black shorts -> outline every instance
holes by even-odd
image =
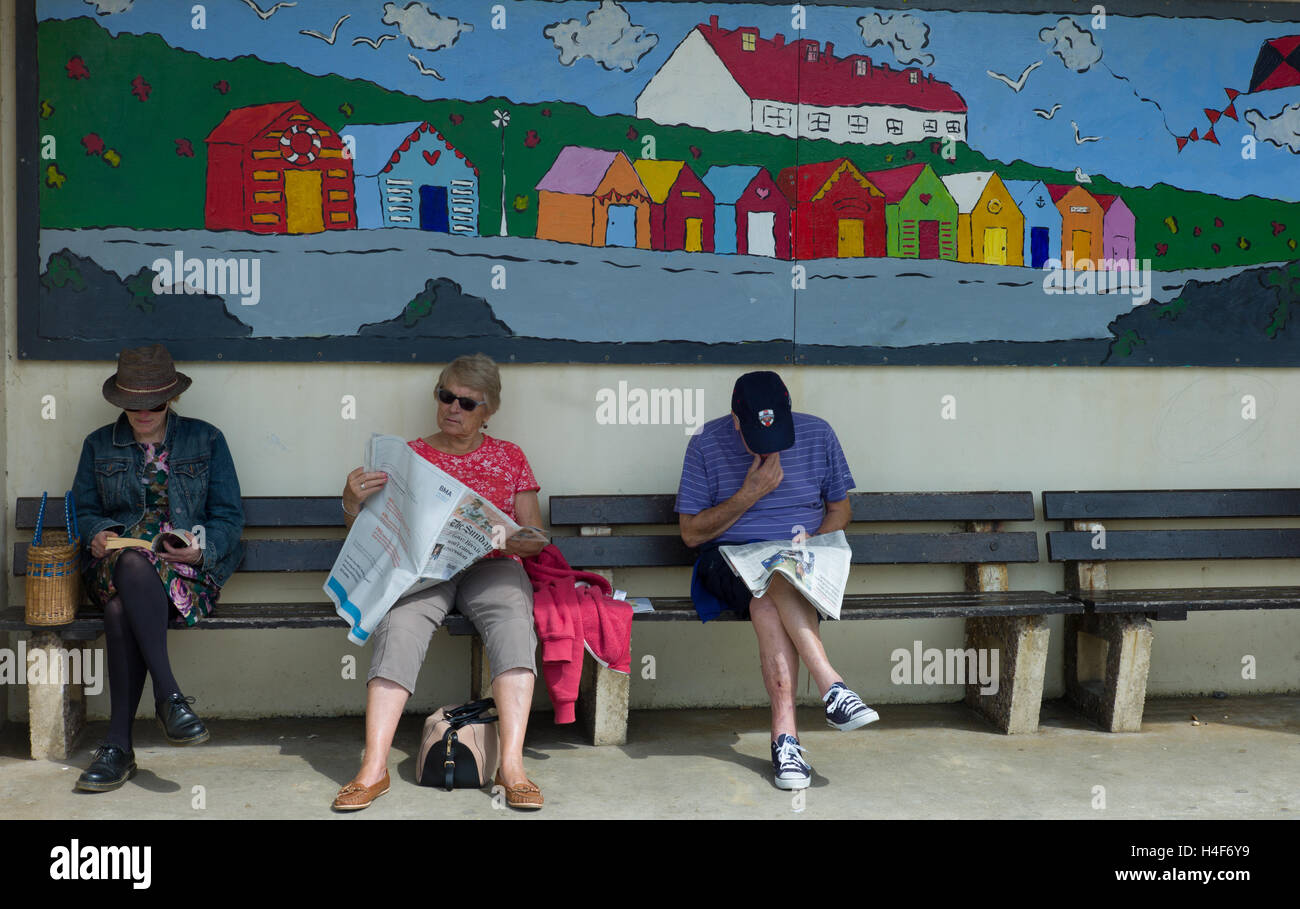
[[[737,576],[718,549],[714,547],[702,551],[696,563],[696,575],[700,584],[723,604],[725,608],[735,612],[740,619],[749,620],[749,608],[753,595],[743,581]]]

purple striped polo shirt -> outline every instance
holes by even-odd
[[[824,517],[826,502],[842,501],[855,484],[835,433],[825,420],[808,414],[793,413],[795,440],[793,447],[779,453],[784,477],[780,485],[757,502],[717,539],[722,542],[740,542],[758,539],[780,540],[793,538],[795,525],[802,525],[808,534],[815,534]],[[745,448],[741,434],[734,427],[731,414],[707,422],[688,443],[675,508],[678,513],[697,514],[726,500],[740,489],[754,456]]]

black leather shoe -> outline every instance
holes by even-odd
[[[166,738],[171,744],[180,746],[199,744],[209,740],[210,734],[202,722],[189,707],[196,699],[176,693],[164,699],[158,704],[156,716]]]
[[[96,750],[93,761],[88,769],[80,775],[74,787],[78,790],[94,792],[111,791],[119,788],[138,771],[133,751],[126,751],[115,745],[103,743]]]

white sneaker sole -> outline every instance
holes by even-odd
[[[862,727],[879,720],[879,714],[873,709],[867,708],[865,712],[847,723],[843,724],[837,724],[827,718],[827,726],[843,731],[851,731]]]
[[[774,779],[776,787],[783,790],[791,790],[804,789],[809,787],[811,782],[810,778],[784,779],[778,777]]]

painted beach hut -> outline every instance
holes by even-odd
[[[714,252],[718,253],[765,256],[788,260],[791,256],[791,212],[789,204],[769,172],[763,167],[751,165],[712,166],[704,175],[703,181],[713,195],[715,206],[715,231]]]
[[[1062,237],[1061,260],[1064,268],[1083,269],[1095,268],[1094,257],[1103,253],[1104,215],[1102,208],[1093,195],[1081,186],[1065,184],[1046,184],[1062,217]]]
[[[792,236],[795,257],[801,259],[840,257],[884,257],[887,253],[887,236],[884,194],[845,157],[833,160],[785,168],[778,175],[777,184],[792,209]]]
[[[351,124],[340,131],[346,148],[352,152],[358,225],[361,229],[399,227],[469,236],[478,236],[479,194],[479,170],[431,125],[423,120],[391,124]]]
[[[885,194],[888,255],[893,258],[957,259],[958,215],[957,204],[942,181],[928,164],[916,164],[884,170],[865,172],[865,176]]]
[[[1043,181],[1024,180],[1018,181],[1003,181],[1025,219],[1024,247],[1025,255],[1025,265],[1035,268],[1042,268],[1045,263],[1058,257],[1061,250],[1061,237],[1062,217]]]
[[[650,249],[650,197],[627,156],[620,151],[610,151],[578,146],[565,146],[536,187],[539,196],[538,207],[537,238],[594,246],[614,246]]]
[[[712,193],[685,161],[657,160],[637,160],[633,166],[651,198],[650,215],[651,248],[658,250],[682,250],[690,252],[714,252],[714,202]]]
[[[941,179],[958,205],[958,260],[963,262],[1023,266],[1024,218],[1000,177],[991,171],[947,175]]]
[[[207,230],[233,229],[266,234],[297,234],[356,228],[352,161],[343,154],[341,139],[335,132],[296,101],[255,105],[231,110],[206,138],[208,151],[204,219]]]
[[[1095,198],[1103,210],[1103,258],[1099,265],[1101,269],[1114,270],[1133,267],[1135,259],[1135,216],[1120,196],[1112,194],[1095,194]],[[1125,265],[1115,265],[1120,262]]]

